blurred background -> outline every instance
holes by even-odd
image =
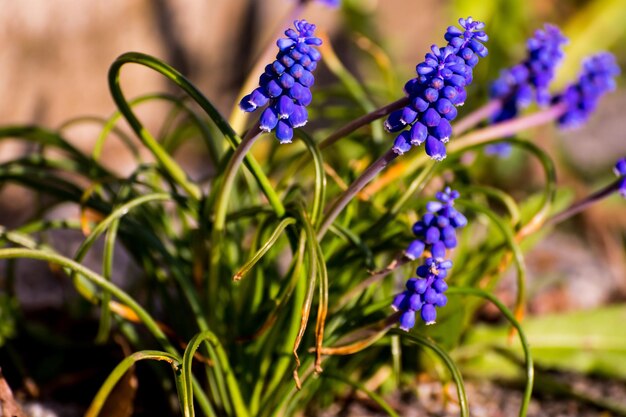
[[[40,124],[54,129],[79,116],[108,117],[115,109],[107,87],[107,70],[115,58],[126,51],[141,51],[163,59],[187,76],[228,116],[241,96],[241,85],[266,46],[273,43],[296,5],[294,0],[114,0],[100,1],[62,0],[0,0],[0,43],[4,46],[0,51],[0,115],[2,124]],[[615,53],[622,68],[626,68],[626,0],[446,0],[344,0],[340,11],[315,1],[304,7],[303,15],[327,34],[340,59],[366,89],[376,106],[401,97],[403,81],[414,76],[414,69],[432,43],[441,43],[444,30],[462,16],[470,15],[487,23],[490,55],[477,69],[469,100],[459,116],[486,102],[490,80],[497,77],[500,70],[525,58],[525,40],[546,22],[558,24],[570,41],[553,87],[556,91],[575,79],[585,56],[605,50]],[[529,259],[532,276],[542,276],[541,284],[557,290],[535,304],[537,310],[595,305],[626,294],[625,258],[622,241],[626,223],[623,202],[615,198],[595,207],[560,229],[576,233],[552,234]],[[559,164],[559,183],[571,191],[571,200],[611,180],[611,167],[617,158],[626,155],[626,122],[622,114],[626,101],[623,74],[617,91],[605,97],[589,123],[581,129],[562,133],[550,126],[523,134],[549,151]],[[487,181],[518,193],[541,182],[541,176],[515,155],[505,160],[486,160]],[[0,224],[13,228],[31,217],[34,196],[17,186],[3,185],[0,196]],[[163,77],[138,66],[126,66],[122,72],[122,84],[127,98],[158,91],[178,92]],[[91,150],[100,131],[100,124],[83,124],[66,129],[65,134],[75,145],[86,152]],[[108,141],[102,163],[117,171],[132,172],[132,159],[117,141]],[[138,113],[147,128],[158,128],[169,108],[154,103],[138,107]],[[192,148],[180,154],[191,171],[201,175],[208,170],[203,154]],[[0,162],[29,151],[26,145],[8,140],[0,142]],[[371,57],[378,51],[393,75],[384,79]],[[337,80],[323,66],[318,73],[318,86],[332,86]],[[57,294],[51,293],[43,298],[54,305]]]
[[[242,94],[240,87],[266,46],[273,43],[297,1],[291,0],[0,0],[0,124],[39,124],[56,130],[70,119],[81,116],[109,117],[115,110],[107,85],[107,70],[116,57],[127,51],[143,52],[161,58],[183,72],[228,117]],[[489,56],[477,69],[467,105],[459,112],[459,117],[486,102],[490,80],[495,79],[501,70],[518,62],[525,57],[525,40],[546,22],[558,24],[570,41],[565,49],[566,57],[553,84],[555,92],[576,79],[583,57],[601,51],[612,51],[623,69],[617,91],[605,97],[589,123],[578,131],[560,132],[551,125],[521,134],[522,138],[534,140],[556,160],[563,201],[574,201],[614,180],[611,169],[617,158],[626,156],[626,87],[624,74],[626,70],[626,0],[344,0],[338,11],[311,0],[302,14],[326,33],[335,51],[349,71],[363,84],[372,102],[379,106],[401,97],[403,81],[415,76],[414,68],[434,42],[441,44],[446,27],[467,15],[487,22]],[[592,308],[626,300],[626,254],[624,250],[626,223],[626,203],[616,195],[562,225],[533,246],[528,255],[530,300],[529,311],[535,315]],[[485,158],[480,180],[505,189],[521,199],[541,186],[544,173],[516,152],[507,160]],[[63,287],[45,265],[40,265],[16,285],[23,309],[59,308],[72,284]],[[0,225],[13,229],[33,216],[36,196],[17,185],[0,185]],[[180,93],[161,76],[139,66],[126,66],[122,72],[122,85],[127,98],[160,91]],[[115,140],[107,142],[102,163],[118,172],[132,172],[133,159]],[[64,134],[79,148],[90,153],[102,127],[97,124],[68,127]],[[137,113],[148,129],[159,129],[169,107],[153,103],[138,107]],[[209,170],[204,155],[191,146],[178,156],[194,175],[202,176]],[[23,142],[0,141],[0,163],[32,150]],[[338,81],[322,64],[315,88],[332,88]],[[497,295],[510,304],[514,298],[514,280],[505,280]],[[79,216],[77,207],[61,207],[65,214]],[[121,257],[118,268],[134,268]],[[379,70],[382,65],[390,70],[386,75]],[[495,313],[487,309],[483,313],[486,318]],[[324,117],[324,109],[312,110]]]

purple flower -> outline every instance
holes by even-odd
[[[500,122],[511,119],[517,116],[520,109],[527,107],[534,99],[541,107],[550,103],[549,85],[554,77],[556,68],[564,56],[562,49],[567,40],[555,25],[546,24],[543,30],[537,30],[532,38],[527,41],[527,58],[521,63],[501,72],[500,77],[492,84],[490,93],[491,97],[502,101],[502,107],[492,118],[492,122]],[[508,156],[512,146],[505,141],[485,147],[485,153],[504,157]]]
[[[614,167],[614,172],[619,178],[620,176],[618,192],[626,199],[626,157],[619,159],[616,163]]]
[[[409,99],[409,105],[390,114],[385,123],[385,128],[391,132],[402,132],[397,136],[392,149],[398,154],[402,154],[410,150],[411,146],[418,146],[424,143],[426,152],[432,159],[441,160],[446,157],[445,144],[453,133],[450,123],[457,115],[456,107],[464,103],[466,96],[465,87],[471,83],[473,78],[473,68],[481,57],[487,56],[487,49],[482,43],[489,39],[483,30],[484,24],[470,18],[458,20],[462,29],[450,25],[445,35],[448,45],[441,48],[433,44],[430,53],[426,54],[425,61],[416,66],[417,77],[407,82],[404,89]]]
[[[340,6],[341,0],[314,0],[327,6],[331,7],[336,8]],[[299,0],[299,3],[304,4],[311,2],[312,0]]]
[[[459,197],[459,192],[447,187],[443,191],[436,193],[437,201],[430,201],[426,206],[426,214],[414,224],[412,229],[416,239],[411,242],[405,252],[405,256],[412,260],[419,258],[427,250],[431,253],[416,270],[417,277],[409,279],[406,284],[406,290],[395,297],[391,307],[395,310],[403,312],[400,318],[400,328],[406,331],[410,330],[414,325],[416,312],[420,311],[421,318],[427,325],[435,322],[437,313],[435,307],[442,307],[448,302],[445,293],[448,287],[445,280],[452,265],[452,261],[446,259],[446,251],[457,246],[456,229],[463,227],[468,223],[466,217],[454,208],[454,200]]]
[[[321,56],[315,47],[320,45],[322,41],[313,35],[316,27],[305,20],[298,20],[294,22],[295,30],[289,29],[285,31],[286,38],[282,38],[277,41],[279,51],[274,62],[266,66],[265,71],[260,77],[259,86],[251,93],[243,97],[240,102],[240,108],[246,112],[252,112],[265,105],[269,104],[261,115],[259,122],[260,129],[267,132],[273,131],[281,143],[290,143],[293,136],[293,129],[305,125],[309,117],[306,108],[312,99],[310,89],[314,81],[313,73]]]
[[[615,61],[615,57],[609,53],[601,53],[587,59],[583,64],[583,70],[577,83],[567,87],[564,92],[553,99],[554,104],[562,103],[566,105],[566,112],[557,120],[561,128],[574,128],[579,127],[584,124],[595,109],[600,98],[606,93],[615,89],[616,85],[614,78],[621,72]]]
[[[319,2],[331,7],[339,7],[340,5],[340,0],[316,0]]]

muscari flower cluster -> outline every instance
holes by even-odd
[[[620,158],[617,162],[614,167],[614,173],[620,178],[619,183],[619,187],[618,192],[626,199],[626,157],[624,158]]]
[[[313,73],[322,54],[314,47],[321,45],[322,40],[314,36],[316,26],[304,20],[295,20],[294,25],[296,30],[290,28],[284,32],[287,37],[279,39],[277,43],[279,51],[274,62],[266,66],[265,71],[259,78],[259,87],[241,99],[240,108],[246,112],[252,112],[269,103],[268,107],[262,113],[259,122],[259,128],[265,132],[275,131],[276,138],[282,143],[291,143],[293,136],[293,129],[305,125],[308,120],[308,113],[306,107],[311,103],[312,97],[310,89],[314,82]]]
[[[454,26],[449,27],[445,35],[448,45],[442,48],[435,45],[431,46],[431,53],[426,54],[425,61],[416,66],[417,77],[407,82],[404,88],[410,103],[402,109],[392,112],[385,122],[386,129],[391,132],[401,132],[394,141],[393,151],[398,154],[402,154],[410,150],[412,146],[418,146],[425,142],[425,151],[433,160],[443,160],[446,156],[445,144],[452,134],[451,122],[457,115],[456,106],[463,105],[466,98],[465,87],[471,83],[473,78],[473,69],[481,58],[487,56],[488,50],[481,42],[487,41],[488,37],[483,30],[484,24],[469,17],[465,19],[459,19],[460,29]],[[404,129],[410,127],[409,131]]]
[[[615,90],[616,84],[614,79],[620,72],[619,66],[615,63],[615,57],[609,53],[601,53],[587,59],[583,64],[583,70],[577,83],[569,86],[565,89],[563,93],[553,98],[553,104],[564,103],[566,106],[566,112],[557,120],[561,128],[574,128],[579,127],[584,124],[595,109],[600,98],[608,92]]]
[[[491,98],[503,100],[501,108],[492,118],[492,122],[501,122],[517,117],[519,110],[530,105],[534,98],[541,107],[550,103],[551,96],[549,92],[549,85],[554,77],[556,68],[564,56],[562,46],[568,42],[557,26],[546,24],[543,30],[537,30],[532,38],[527,41],[527,58],[519,64],[502,71],[499,78],[492,84],[490,94]],[[502,142],[485,147],[485,153],[506,156],[510,153],[511,145],[506,142]]]
[[[340,0],[317,0],[318,3],[321,3],[326,5],[330,7],[339,7],[340,3]],[[310,1],[311,0],[300,0],[300,3],[306,3]]]
[[[454,200],[459,197],[459,192],[448,187],[443,191],[436,194],[437,201],[430,201],[426,207],[427,213],[417,222],[413,226],[413,232],[417,238],[409,246],[405,252],[406,256],[412,260],[419,258],[426,250],[430,250],[430,255],[416,270],[417,277],[409,279],[406,284],[406,290],[396,296],[392,304],[394,310],[402,312],[400,319],[400,328],[407,331],[415,325],[416,313],[420,311],[421,318],[427,325],[435,323],[437,313],[435,307],[443,307],[447,302],[447,298],[444,294],[448,287],[445,279],[452,264],[451,260],[446,259],[446,250],[455,248],[457,244],[456,229],[463,227],[467,224],[467,218],[454,207]]]

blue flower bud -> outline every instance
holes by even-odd
[[[293,110],[288,119],[290,124],[293,128],[297,128],[306,125],[308,118],[308,112],[305,106],[302,106],[294,104]]]
[[[446,120],[450,121],[455,119],[457,115],[457,111],[456,107],[452,107],[449,112],[444,114],[443,116]]]
[[[287,89],[291,88],[294,84],[295,83],[295,79],[290,75],[286,73],[284,73],[280,76],[279,81],[280,85],[283,89]],[[281,98],[286,96],[283,95]]]
[[[265,91],[268,96],[272,98],[276,98],[282,95],[283,91],[278,82],[277,81],[272,79],[263,87],[265,87]]]
[[[436,127],[430,129],[431,134],[436,138],[445,143],[447,142],[452,134],[452,128],[448,120],[442,118],[439,123]]]
[[[430,304],[434,304],[437,300],[439,294],[431,287],[426,290],[424,294],[424,302]]]
[[[291,143],[293,136],[293,129],[288,123],[283,120],[279,120],[276,127],[276,136],[281,144],[286,143]]]
[[[259,123],[259,128],[265,132],[269,132],[273,130],[276,126],[278,122],[278,116],[275,112],[273,108],[267,107],[263,112],[260,118]]]
[[[437,89],[431,88],[426,88],[424,91],[423,95],[426,100],[431,103],[433,103],[438,100],[439,94],[439,93]]]
[[[310,90],[298,83],[295,83],[291,88],[288,93],[291,98],[295,100],[296,104],[303,105],[301,106],[306,106],[311,103],[312,96]]]
[[[426,139],[428,135],[428,128],[420,122],[415,122],[411,128],[409,132],[410,140],[411,145],[421,145]]]
[[[278,115],[279,119],[285,119],[289,117],[293,111],[294,107],[293,100],[289,97],[283,94],[279,99],[276,105],[276,112]]]
[[[420,240],[414,240],[409,246],[405,252],[405,254],[409,259],[414,260],[420,257],[424,251],[425,247],[425,243]]]
[[[446,156],[446,152],[445,145],[439,140],[432,136],[428,136],[426,140],[425,149],[427,154],[433,159],[437,161],[443,160]]]
[[[251,94],[248,94],[242,98],[239,104],[239,106],[243,111],[247,112],[251,112],[255,110],[259,106],[255,106],[257,105],[251,101]]]
[[[436,291],[441,294],[445,292],[448,288],[448,284],[442,279],[437,279],[433,282],[432,286],[435,290]]]
[[[419,294],[413,293],[409,298],[409,310],[417,311],[420,310],[423,304],[421,298]]]
[[[440,201],[431,201],[426,204],[426,210],[431,213],[435,213],[440,210],[443,206],[442,202]],[[437,218],[437,224],[440,218]]]
[[[296,79],[299,79],[303,74],[305,70],[303,66],[300,64],[294,64],[289,70],[290,74]]]
[[[433,243],[431,249],[432,257],[436,259],[442,259],[445,257],[446,253],[446,248],[443,242],[441,241],[440,241]]]
[[[437,315],[435,307],[431,304],[425,304],[422,306],[421,313],[421,317],[423,321],[424,321],[426,325],[430,325],[435,323],[436,317]],[[414,326],[414,321],[413,324]]]
[[[437,297],[436,301],[434,303],[435,306],[440,307],[444,307],[447,303],[447,296],[443,294],[438,294]]]
[[[402,130],[406,125],[402,118],[403,110],[396,110],[391,113],[385,121],[384,124],[385,129],[390,132],[394,132]]]
[[[427,101],[420,97],[415,97],[411,102],[413,109],[420,113],[426,111],[427,108],[428,110],[429,105],[428,101]]]
[[[430,274],[430,270],[429,266],[425,265],[421,265],[416,268],[416,273],[419,277],[424,278],[428,277]]]
[[[401,155],[410,150],[411,146],[410,137],[408,132],[404,131],[395,139],[392,149],[396,154]]]
[[[440,235],[440,231],[437,227],[433,226],[430,226],[426,231],[426,240],[425,238],[426,243],[431,244],[431,245],[439,241]]]
[[[303,70],[301,75],[299,79],[298,80],[303,86],[307,87],[311,87],[314,83],[314,78],[313,74],[309,71],[307,70]]]
[[[441,117],[434,108],[429,108],[423,115],[421,120],[426,126],[431,127],[437,126],[440,122],[441,121]]]
[[[427,289],[429,284],[428,280],[424,279],[417,279],[412,289],[415,293],[422,294],[424,294]]]
[[[396,311],[408,309],[408,306],[405,305],[409,303],[408,302],[404,300],[408,300],[408,295],[410,295],[410,292],[406,291],[404,292],[399,294],[395,296],[393,301],[392,304],[392,308]]]
[[[295,41],[293,39],[287,38],[282,38],[278,40],[277,41],[277,45],[280,50],[283,51],[288,49],[295,45]]]
[[[400,329],[407,331],[414,327],[415,323],[415,312],[408,310],[401,315],[400,320]]]

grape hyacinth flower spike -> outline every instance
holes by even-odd
[[[335,8],[339,7],[340,5],[341,0],[315,0],[316,2],[324,4],[327,6]],[[300,0],[300,3],[303,4],[311,2],[311,0]]]
[[[392,304],[394,310],[401,312],[400,321],[400,329],[407,331],[415,325],[416,317],[416,312],[420,311],[421,319],[428,325],[435,323],[437,313],[435,307],[443,307],[447,302],[447,298],[444,294],[448,286],[445,280],[449,270],[452,266],[452,261],[446,259],[446,251],[455,248],[457,244],[456,229],[463,227],[467,224],[467,219],[454,206],[454,200],[459,197],[459,192],[448,187],[443,191],[436,194],[437,201],[430,201],[426,207],[427,213],[417,222],[413,226],[413,232],[416,238],[409,246],[405,252],[405,256],[412,260],[420,258],[427,249],[431,254],[416,270],[417,277],[409,279],[406,284],[406,290],[396,296]]]
[[[417,77],[407,82],[404,89],[409,99],[409,105],[390,114],[385,123],[385,128],[390,132],[401,132],[394,141],[393,151],[400,155],[410,150],[412,146],[418,146],[424,143],[426,152],[432,159],[440,161],[446,157],[445,145],[452,133],[451,121],[458,115],[456,107],[464,103],[466,96],[465,87],[471,83],[473,78],[473,69],[481,58],[487,56],[488,50],[481,42],[487,41],[488,37],[483,30],[485,24],[470,18],[458,20],[461,28],[449,26],[445,35],[448,45],[444,47],[432,46],[430,53],[426,54],[425,61],[416,66]]]
[[[265,71],[259,78],[259,87],[241,99],[240,108],[246,112],[252,112],[268,104],[260,117],[259,128],[267,132],[274,131],[277,139],[282,143],[291,143],[293,136],[293,129],[305,125],[308,120],[308,114],[306,108],[312,101],[312,95],[310,89],[314,82],[313,74],[321,55],[315,47],[321,45],[322,40],[314,36],[316,26],[304,20],[296,20],[294,24],[295,30],[290,28],[285,31],[286,38],[282,38],[277,41],[279,51],[274,62],[266,66]]]
[[[615,90],[616,84],[614,79],[620,72],[620,67],[616,64],[614,55],[607,53],[601,53],[587,59],[583,64],[583,70],[576,84],[568,86],[563,93],[557,96],[553,100],[553,104],[565,103],[566,108],[565,113],[558,119],[559,127],[567,129],[579,127],[585,123],[595,109],[600,98],[606,93]]]
[[[568,41],[555,25],[546,24],[543,30],[537,30],[534,35],[527,42],[527,58],[519,64],[502,71],[499,78],[491,85],[490,94],[491,98],[501,100],[502,104],[500,110],[492,116],[492,122],[501,122],[515,118],[520,110],[530,105],[534,100],[541,106],[547,106],[550,102],[549,84],[554,77],[556,68],[564,56],[563,47]],[[485,147],[485,153],[505,157],[510,153],[511,145],[505,141]]]

